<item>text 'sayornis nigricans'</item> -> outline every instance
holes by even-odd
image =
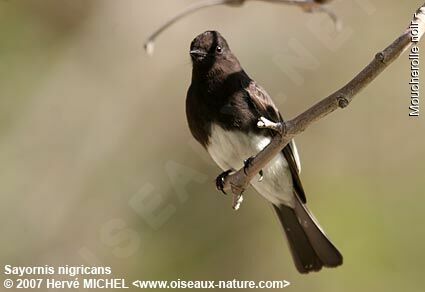
[[[241,66],[238,60],[231,51],[225,39],[217,31],[207,31],[196,37],[192,42],[190,48],[190,54],[193,64],[192,81],[187,93],[186,106],[186,112],[189,126],[194,137],[209,153],[215,162],[226,172],[239,169],[244,166],[244,160],[256,154],[268,144],[274,134],[271,130],[257,128],[258,119],[262,116],[274,122],[282,121],[282,117],[267,92],[248,76]],[[299,272],[306,273],[313,271],[318,271],[323,267],[335,267],[342,264],[342,256],[326,236],[306,206],[306,197],[299,177],[300,167],[300,161],[295,144],[293,140],[262,171],[263,180],[254,179],[251,184],[274,208],[286,234],[295,265]]]

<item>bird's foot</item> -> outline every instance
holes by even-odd
[[[245,190],[237,188],[236,186],[232,186],[233,199],[232,203],[232,207],[234,210],[238,210],[243,200],[242,192]],[[225,179],[233,170],[227,170],[219,175],[216,179],[216,188],[224,194],[226,195],[228,194],[224,191],[224,187]]]
[[[227,176],[232,172],[232,170],[228,170],[222,173],[218,176],[217,175],[216,182],[216,187],[219,191],[223,192],[223,194],[227,195],[227,194],[224,190],[224,181]]]
[[[247,176],[247,170],[251,165],[254,158],[254,156],[249,157],[248,159],[244,160],[244,172]],[[260,176],[258,180],[260,183],[263,179],[263,170],[260,170],[259,173]]]

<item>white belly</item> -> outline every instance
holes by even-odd
[[[209,142],[207,149],[214,161],[224,170],[232,169],[237,170],[243,167],[244,160],[255,155],[270,143],[270,138],[264,136],[260,136],[252,134],[248,135],[238,131],[227,131],[217,125],[213,125]],[[256,190],[266,199],[273,204],[283,204],[293,206],[293,200],[294,198],[292,177],[287,162],[282,153],[279,153],[263,170],[264,179],[260,182],[258,181],[259,175],[253,179],[251,183]]]

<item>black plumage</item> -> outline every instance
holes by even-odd
[[[207,31],[195,38],[191,44],[190,50],[193,66],[192,81],[187,94],[186,105],[187,120],[192,134],[198,142],[208,150],[213,158],[224,170],[227,165],[232,169],[237,167],[234,161],[240,158],[237,151],[255,154],[255,149],[265,147],[261,143],[276,134],[269,130],[257,128],[258,119],[262,116],[274,122],[282,121],[282,117],[267,92],[246,74],[238,60],[231,51],[225,39],[217,31]],[[290,142],[282,151],[282,155],[271,162],[267,173],[265,172],[265,181],[260,183],[256,182],[254,186],[263,196],[271,202],[284,229],[295,264],[299,272],[304,273],[321,270],[322,266],[334,267],[342,264],[342,256],[326,236],[306,207],[306,196],[299,175],[299,168],[295,144]]]

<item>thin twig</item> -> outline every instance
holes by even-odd
[[[163,24],[150,35],[146,41],[144,45],[146,52],[150,55],[152,55],[154,50],[154,42],[157,37],[167,28],[173,24],[180,19],[203,8],[220,5],[239,6],[243,5],[247,0],[202,0],[194,3],[190,5],[183,10],[172,17]],[[327,14],[333,21],[338,29],[339,29],[341,25],[335,13],[322,5],[322,3],[329,2],[330,0],[325,1],[323,0],[255,0],[258,1],[262,1],[266,2],[283,4],[294,5],[302,7],[305,11],[312,12],[322,12]]]
[[[384,50],[376,54],[374,59],[357,75],[343,87],[314,105],[291,120],[281,123],[281,135],[275,135],[271,142],[262,151],[257,154],[248,166],[237,171],[226,177],[224,181],[224,191],[230,191],[236,196],[240,196],[254,177],[263,168],[298,134],[302,132],[314,122],[318,121],[337,109],[347,107],[352,100],[361,90],[372,82],[380,73],[403,53],[407,49],[412,45],[410,24],[407,30]],[[413,22],[419,24],[418,35],[418,40],[422,37],[425,31],[425,2],[418,10],[413,18]],[[276,128],[276,125],[268,124],[269,127]],[[260,124],[262,127],[267,125]]]

